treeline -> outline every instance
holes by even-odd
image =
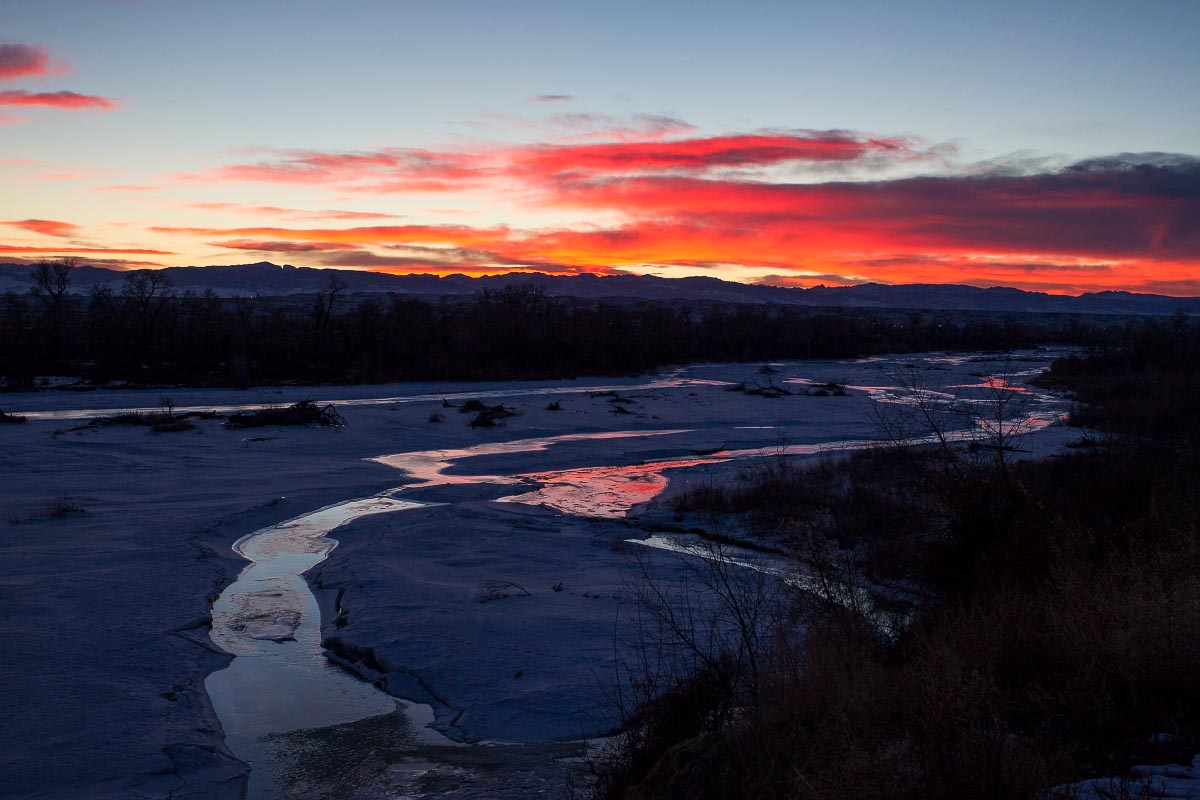
[[[1159,797],[1159,788],[1126,770],[1133,764],[1190,763],[1200,748],[1200,400],[1200,323],[1178,319],[1142,322],[1112,345],[1055,362],[1043,379],[1076,393],[1081,442],[1067,454],[1046,460],[1001,462],[1001,454],[891,445],[813,467],[775,463],[737,485],[709,487],[679,501],[679,510],[700,506],[725,534],[738,530],[731,514],[748,514],[759,541],[796,556],[810,576],[832,575],[828,583],[798,594],[779,581],[756,583],[746,570],[699,581],[720,597],[711,607],[738,611],[730,636],[710,637],[723,617],[696,615],[701,602],[678,603],[665,587],[649,592],[640,618],[671,621],[668,638],[683,652],[700,653],[690,670],[648,681],[634,669],[631,692],[643,702],[628,710],[629,734],[597,765],[597,798],[808,798],[826,800],[1066,800],[1077,797]],[[880,628],[864,592],[895,600],[889,582],[921,595],[897,628]],[[1052,788],[1093,776],[1118,776],[1093,792]]]
[[[1114,322],[1069,316],[813,309],[767,305],[633,301],[622,303],[549,297],[532,286],[514,285],[464,298],[431,300],[395,295],[347,297],[345,284],[334,279],[326,289],[309,298],[222,298],[213,293],[177,293],[162,274],[151,270],[132,271],[119,291],[97,286],[82,294],[72,284],[73,261],[58,261],[35,266],[33,290],[0,296],[0,370],[9,388],[29,388],[40,375],[68,375],[96,382],[238,386],[279,382],[344,383],[442,379],[471,380],[634,374],[665,365],[694,362],[855,356],[936,349],[997,349],[1056,342],[1077,344],[1112,337]]]

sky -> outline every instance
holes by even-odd
[[[1118,290],[1200,296],[1200,3],[1195,0],[987,2],[556,2],[433,0],[0,0],[0,262],[69,256],[118,268],[270,262],[412,273],[647,273],[802,286],[864,283],[955,283],[1067,293]]]

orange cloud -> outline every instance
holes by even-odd
[[[57,255],[66,254],[104,253],[119,254],[147,255],[176,255],[171,251],[137,248],[126,248],[112,247],[108,248],[92,247],[69,247],[65,248],[33,247],[0,244],[0,253],[53,254]]]
[[[379,220],[386,219],[395,219],[397,215],[388,214],[376,212],[366,212],[331,209],[322,211],[310,212],[307,217],[314,218],[337,219],[347,220],[356,219],[371,219]]]
[[[374,220],[395,219],[396,215],[377,212],[369,212],[335,209],[312,211],[264,205],[250,205],[227,202],[202,202],[191,204],[187,207],[202,210],[306,220],[336,219],[343,220]]]
[[[399,225],[326,228],[155,229],[161,232],[201,235],[225,247],[254,242],[256,249],[313,253],[320,264],[355,257],[362,266],[374,251],[427,248],[414,255],[374,255],[440,265],[444,268],[504,271],[515,266],[556,271],[673,270],[673,274],[720,273],[719,265],[790,277],[789,282],[947,282],[1013,286],[1059,292],[1115,288],[1185,289],[1195,284],[1200,268],[1200,158],[1155,155],[1088,160],[1057,170],[1025,175],[995,173],[869,181],[784,184],[745,179],[667,175],[608,176],[604,162],[593,173],[548,184],[543,201],[550,207],[619,213],[626,221],[614,227],[519,230],[506,227]],[[744,161],[775,157],[756,148],[728,157]],[[649,148],[645,162],[663,163],[658,150]],[[678,163],[678,151],[669,151],[668,163]],[[718,143],[712,150],[724,159],[726,150]]]
[[[241,239],[210,243],[215,246],[231,249],[283,253],[299,253],[354,249],[354,245],[334,242],[308,242],[264,241]]]
[[[394,225],[390,226],[367,226],[343,229],[331,228],[299,229],[274,227],[212,228],[185,228],[156,226],[149,229],[157,233],[180,234],[209,237],[226,236],[283,241],[318,241],[360,245],[373,244],[429,244],[473,246],[483,246],[509,240],[512,235],[507,227],[473,228],[469,226]]]
[[[1200,274],[1200,159],[1188,155],[1128,154],[1055,167],[1036,161],[975,165],[950,174],[941,149],[908,137],[875,136],[846,131],[772,131],[720,136],[495,146],[456,151],[393,148],[360,152],[291,151],[255,164],[232,165],[193,179],[333,184],[341,190],[365,192],[491,191],[537,209],[609,220],[607,228],[584,224],[526,231],[505,226],[407,225],[156,229],[201,237],[220,246],[269,252],[304,252],[319,264],[405,268],[410,263],[447,270],[658,271],[668,274],[723,274],[788,282],[946,282],[1014,286],[1060,292],[1113,288],[1188,292]],[[935,161],[945,174],[865,179],[878,166]],[[850,169],[857,179],[812,181],[816,174]],[[799,167],[807,171],[808,182],[784,181],[783,176]]]
[[[45,235],[60,237],[72,237],[78,235],[79,227],[73,224],[59,221],[35,219],[3,222],[2,224]]]
[[[158,261],[136,260],[112,258],[89,258],[85,259],[87,265],[100,266],[118,270],[128,270],[163,267],[168,265]],[[12,255],[5,255],[4,259],[6,263],[21,264],[37,264],[46,257],[29,258]],[[1,247],[0,252],[4,252]]]

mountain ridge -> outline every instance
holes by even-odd
[[[398,275],[390,273],[283,265],[263,261],[240,265],[167,267],[161,269],[176,290],[202,292],[210,289],[222,296],[281,296],[311,294],[326,288],[331,274],[346,282],[349,293],[388,293],[435,297],[468,295],[483,289],[498,289],[513,283],[537,286],[549,295],[595,300],[604,299],[665,300],[779,304],[820,307],[1165,315],[1179,312],[1200,313],[1200,297],[1180,297],[1109,290],[1078,295],[1055,295],[1002,286],[984,288],[955,284],[890,284],[869,283],[847,286],[784,287],[762,284],[745,284],[704,276],[677,278],[627,274],[601,276],[592,274],[566,275],[515,272],[489,276],[414,274]],[[129,272],[90,265],[77,266],[71,290],[82,293],[97,284],[119,290]],[[0,263],[0,291],[25,292],[32,286],[30,264]]]

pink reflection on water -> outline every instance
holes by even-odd
[[[543,485],[535,491],[500,498],[497,502],[516,502],[534,505],[544,505],[572,515],[603,518],[623,518],[634,505],[649,501],[661,493],[668,483],[667,470],[731,461],[730,453],[718,452],[711,455],[651,462],[637,465],[587,467],[539,473],[524,474],[518,477]]]
[[[553,445],[566,442],[648,437],[691,432],[685,429],[600,432],[572,434],[480,444],[465,448],[409,452],[381,456],[370,460],[404,471],[420,482],[403,488],[412,489],[436,486],[486,483],[495,484],[513,484],[522,482],[522,476],[498,475],[448,475],[444,473],[457,461],[474,457],[543,451]]]
[[[1000,376],[986,376],[980,383],[970,384],[954,384],[949,388],[976,389],[986,389],[1024,393],[1029,391],[1028,387],[1021,385],[1011,383],[1007,378]]]

